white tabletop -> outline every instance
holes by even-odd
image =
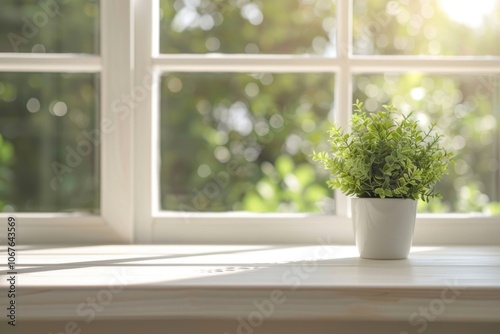
[[[43,246],[18,248],[16,264],[19,314],[31,319],[80,319],[90,301],[95,300],[99,308],[99,317],[113,319],[136,317],[147,318],[224,318],[248,315],[260,305],[272,307],[274,318],[328,319],[405,320],[421,308],[429,308],[439,315],[441,320],[500,321],[500,247],[414,247],[408,259],[383,261],[359,259],[355,246],[222,246],[184,245],[180,246],[148,245],[105,245],[107,246],[51,247]],[[0,249],[3,260],[0,267],[1,276],[7,275],[6,247]],[[2,277],[0,284],[3,290],[8,282]],[[2,298],[2,309],[6,301]]]

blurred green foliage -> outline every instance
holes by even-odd
[[[12,144],[4,140],[0,134],[0,212],[2,212],[5,205],[4,199],[8,198],[10,194],[12,187],[11,182],[13,173],[10,167],[11,167],[14,156],[14,150]]]
[[[325,183],[329,175],[318,166],[311,164],[308,156],[317,145],[327,145],[322,133],[332,125],[329,119],[333,106],[334,76],[330,74],[316,74],[260,73],[250,74],[228,73],[172,73],[163,77],[161,88],[161,180],[162,208],[168,210],[203,211],[218,211],[317,212],[321,211],[321,202],[326,205],[331,194]],[[331,206],[326,211],[333,211]]]
[[[161,18],[160,27],[161,31],[160,48],[161,53],[262,53],[289,54],[306,54],[335,55],[335,1],[329,0],[260,1],[250,0],[160,0]]]
[[[378,0],[353,0],[353,52],[357,55],[400,55],[481,56],[485,55],[500,56],[500,39],[498,27],[500,20],[500,1],[496,0],[469,1],[453,0],[398,0],[394,1]]]
[[[64,53],[82,53],[99,54],[99,0],[81,0],[59,1],[44,0],[40,1],[28,0],[2,0],[0,4],[0,52]]]
[[[327,73],[164,73],[161,86],[161,136],[160,197],[162,209],[194,211],[239,211],[332,212],[331,192],[324,182],[329,176],[307,158],[312,149],[325,150],[329,147],[321,139],[325,130],[331,126],[331,111],[334,99],[334,71]],[[99,153],[97,148],[78,165],[56,182],[52,162],[65,162],[68,147],[75,148],[83,139],[82,132],[97,129],[99,121],[98,96],[100,76],[93,74],[0,73],[0,135],[13,146],[14,156],[4,177],[7,191],[0,193],[1,199],[10,210],[39,212],[56,211],[76,211],[99,212]],[[406,111],[412,109],[425,121],[436,121],[449,141],[446,145],[458,154],[457,164],[437,187],[445,198],[418,207],[423,212],[481,212],[499,214],[498,119],[499,112],[498,75],[425,75],[417,73],[381,74],[361,74],[354,76],[353,95],[374,110],[389,101]],[[336,8],[334,0],[160,0],[160,52],[167,53],[267,53],[335,57]],[[440,8],[441,0],[397,1],[400,10],[394,15],[380,14],[395,1],[375,0],[354,0],[354,53],[362,54],[499,55],[499,32],[494,26],[499,20],[499,0],[485,17],[481,26],[473,27],[450,16]],[[60,52],[99,54],[99,0],[73,0],[59,3],[58,14],[51,15],[56,8],[42,7],[43,2],[28,0],[2,0],[0,4],[0,52],[13,52],[13,33],[23,38],[17,45],[19,52]],[[36,22],[41,23],[33,34],[23,35],[23,28]],[[59,117],[54,112],[55,104],[63,102],[68,111]],[[474,3],[468,14],[473,15],[483,4]],[[43,15],[51,18],[44,24]]]
[[[319,173],[308,163],[302,163],[297,166],[289,155],[281,155],[275,161],[274,165],[267,162],[263,163],[262,168],[265,174],[243,198],[242,208],[246,210],[256,212],[271,212],[284,211],[309,212],[328,211],[328,205],[330,201],[326,200],[332,193],[317,183]],[[319,206],[323,203],[323,207]]]
[[[4,72],[0,74],[0,134],[13,148],[15,158],[11,161],[9,179],[9,192],[0,192],[0,199],[5,205],[5,210],[23,212],[58,212],[65,211],[90,212],[94,213],[99,212],[99,145],[87,145],[89,139],[84,135],[98,128],[99,111],[98,104],[99,76],[95,74],[18,73]]]

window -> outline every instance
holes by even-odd
[[[33,71],[20,72],[14,68],[0,74],[0,110],[0,131],[3,143],[2,147],[4,168],[1,207],[2,211],[25,212],[99,212],[99,149],[90,146],[78,145],[78,137],[95,128],[99,119],[99,72],[85,73],[50,72],[36,66],[36,56],[46,53],[70,53],[93,54],[99,53],[98,2],[76,1],[62,5],[56,2],[6,1],[2,5],[0,30],[3,36],[0,49],[4,54],[19,53],[32,60]]]
[[[0,209],[3,217],[14,213],[23,224],[19,232],[19,240],[26,243],[55,242],[103,242],[131,240],[131,213],[125,210],[131,206],[131,188],[128,183],[130,164],[126,157],[131,153],[130,125],[109,107],[130,92],[130,75],[120,75],[130,69],[130,18],[125,14],[131,10],[127,2],[90,0],[24,1],[7,0],[0,5],[0,156]]]
[[[24,33],[27,17],[39,31],[25,43],[19,38],[14,51],[5,38],[0,44],[1,104],[15,106],[0,114],[1,154],[8,162],[0,175],[0,195],[12,201],[3,207],[31,213],[26,216],[35,224],[42,218],[48,223],[56,220],[67,227],[67,236],[83,233],[88,240],[124,240],[140,242],[223,242],[227,243],[316,242],[318,237],[335,231],[332,242],[350,242],[349,198],[326,188],[327,173],[309,160],[310,152],[327,148],[323,133],[334,122],[347,128],[355,98],[364,101],[371,112],[390,102],[406,112],[413,110],[422,124],[436,121],[447,138],[446,145],[457,153],[457,162],[438,187],[444,199],[418,205],[420,212],[417,239],[426,243],[490,241],[484,232],[499,229],[500,199],[500,134],[498,127],[500,112],[500,46],[497,23],[500,19],[500,0],[490,0],[473,4],[443,0],[399,1],[363,0],[291,0],[287,1],[213,0],[75,1],[68,8],[63,0],[30,5],[19,2],[6,2],[0,31]],[[61,183],[49,163],[65,159],[72,148],[82,160],[70,173],[60,166]],[[23,193],[5,182],[29,183],[36,191]],[[27,137],[41,150],[21,151]],[[450,223],[468,227],[465,232],[450,231]],[[81,152],[88,141],[93,151],[86,157]],[[99,239],[88,226],[104,231]],[[20,91],[12,105],[12,90]],[[18,88],[27,81],[27,90]]]

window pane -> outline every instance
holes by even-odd
[[[311,54],[335,56],[335,0],[293,0],[281,1],[227,0],[161,0],[160,49],[161,53],[238,53]]]
[[[186,211],[312,212],[332,213],[333,208],[332,193],[325,185],[328,175],[318,164],[312,164],[309,155],[313,149],[325,149],[329,146],[322,141],[324,132],[332,125],[329,119],[333,104],[334,78],[333,74],[282,74],[268,73],[250,74],[228,73],[173,73],[162,77],[161,124],[161,206],[163,210]]]
[[[463,1],[451,0],[392,1],[380,0],[354,0],[354,14],[353,35],[354,39],[353,52],[358,55],[450,55],[458,56],[500,55],[500,31],[497,26],[500,19],[500,0]]]
[[[424,127],[435,121],[446,138],[445,146],[456,154],[456,163],[449,168],[449,174],[438,184],[437,189],[443,196],[443,200],[434,200],[429,204],[419,203],[420,212],[481,212],[487,214],[500,214],[499,130],[498,126],[500,109],[500,75],[428,75],[413,73],[411,74],[359,75],[355,77],[354,92],[354,99],[366,100],[366,108],[370,111],[380,110],[382,104],[393,103],[404,112],[415,111],[415,116]]]
[[[98,76],[94,74],[17,73],[0,73],[0,211],[33,212],[88,212],[97,213],[99,209],[99,150],[94,134],[98,126]]]
[[[99,0],[75,0],[67,1],[45,0],[41,1],[25,0],[1,0],[0,6],[0,52],[64,53],[82,53],[95,54],[99,53]]]

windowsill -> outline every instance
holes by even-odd
[[[430,310],[432,317],[441,321],[500,322],[500,247],[414,247],[408,260],[380,261],[360,259],[354,246],[173,246],[133,245],[111,246],[48,247],[28,247],[18,248],[17,306],[23,321],[71,320],[85,322],[91,313],[89,303],[96,299],[99,312],[94,312],[98,320],[135,319],[228,319],[245,318],[259,309],[255,304],[264,304],[273,309],[269,317],[276,320],[353,320],[408,321],[409,317],[423,308]],[[6,261],[2,261],[1,274],[7,274]],[[2,246],[0,253],[5,260],[6,248]],[[2,298],[1,308],[5,310],[6,298]],[[0,283],[2,290],[7,286],[3,278]]]
[[[345,245],[354,243],[354,237],[351,219],[346,216],[295,214],[248,214],[239,216],[232,213],[201,213],[179,212],[172,215],[164,212],[154,216],[150,226],[146,228],[141,220],[137,221],[135,228],[111,224],[105,217],[95,216],[68,216],[50,213],[46,214],[21,213],[16,215],[23,245],[35,244],[44,245],[60,244],[61,240],[70,245],[89,244],[127,244],[131,243],[160,244],[207,244],[216,245],[220,244],[271,245],[316,245],[320,239],[325,243]],[[439,245],[446,246],[452,245],[489,246],[500,246],[500,216],[446,215],[417,215],[413,244],[417,246]],[[7,229],[0,229],[0,240],[7,238]],[[0,213],[0,219],[6,221],[10,214]]]

